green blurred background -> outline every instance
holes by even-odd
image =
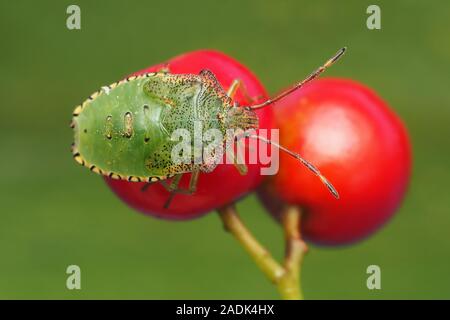
[[[351,77],[375,89],[403,119],[410,131],[414,152],[414,169],[411,187],[404,204],[393,220],[377,234],[358,244],[339,248],[312,247],[304,263],[303,284],[306,298],[450,298],[450,167],[450,98],[449,94],[450,54],[450,5],[448,1],[419,2],[405,1],[236,1],[1,1],[0,8],[0,90],[1,94],[0,137],[2,151],[0,158],[0,298],[136,298],[141,299],[196,298],[278,298],[277,293],[231,236],[225,233],[215,213],[194,221],[175,223],[150,218],[132,211],[112,194],[100,179],[74,163],[69,152],[72,136],[68,125],[73,107],[94,90],[125,75],[183,52],[201,48],[214,48],[233,56],[253,70],[271,94],[303,77],[338,48],[347,44],[349,51],[345,59],[327,72],[327,76]],[[238,204],[244,219],[257,236],[279,258],[283,252],[281,231],[252,196]],[[66,267],[71,264],[80,265],[82,272],[82,291],[66,290]],[[375,263],[382,268],[382,290],[369,291],[366,287],[366,267]],[[366,8],[370,3],[381,6],[382,30],[366,29]],[[81,6],[81,30],[67,30],[66,9],[71,3]]]

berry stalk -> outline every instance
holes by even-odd
[[[271,254],[253,235],[240,218],[234,204],[230,204],[218,209],[219,215],[223,223],[225,230],[231,233],[252,258],[256,264],[265,275],[277,288],[282,298],[288,300],[300,300],[304,298],[300,286],[300,271],[304,253],[306,252],[307,248],[300,235],[299,228],[301,213],[296,207],[287,207],[283,214],[283,227],[284,225],[286,251],[283,265],[276,261]]]

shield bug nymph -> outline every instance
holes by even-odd
[[[130,77],[102,88],[74,109],[71,126],[74,130],[74,143],[72,149],[74,159],[94,172],[116,179],[124,179],[134,182],[152,182],[160,181],[170,193],[191,193],[195,192],[199,174],[210,172],[217,166],[217,162],[205,158],[200,164],[193,158],[187,162],[179,163],[172,161],[171,152],[177,142],[171,139],[171,133],[180,128],[186,129],[194,135],[194,123],[200,120],[204,129],[215,129],[221,131],[224,138],[228,130],[233,129],[243,130],[245,134],[241,136],[256,139],[276,145],[279,149],[293,156],[320,178],[334,196],[338,199],[338,193],[327,179],[311,164],[299,155],[251,132],[258,127],[258,118],[254,110],[266,107],[281,99],[317,77],[343,55],[346,49],[342,48],[333,57],[303,80],[275,97],[258,104],[240,106],[232,100],[238,88],[245,94],[246,88],[239,80],[235,80],[226,93],[211,71],[205,69],[198,74],[171,74],[169,65],[159,72]],[[180,189],[178,185],[184,173],[192,173],[188,190]],[[245,165],[236,164],[238,171],[245,173]],[[165,182],[172,176],[170,183]]]

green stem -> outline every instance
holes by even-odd
[[[280,277],[284,274],[284,269],[272,256],[268,250],[261,245],[243,223],[235,209],[235,205],[228,205],[218,210],[219,214],[223,222],[225,229],[231,233],[239,242],[270,281],[276,283]]]
[[[225,229],[233,235],[248,253],[269,280],[274,283],[283,299],[296,300],[304,298],[299,287],[300,282],[299,280],[300,266],[306,247],[300,236],[299,227],[301,212],[297,209],[290,207],[283,212],[282,219],[285,232],[286,246],[286,252],[284,265],[280,265],[272,256],[268,250],[260,244],[243,223],[236,210],[233,203],[217,210],[223,222]]]
[[[300,231],[301,211],[299,207],[295,206],[287,206],[283,211],[281,216],[285,237],[285,253],[284,266],[286,273],[283,279],[279,282],[278,287],[279,291],[287,292],[285,295],[292,297],[297,297],[293,299],[303,299],[303,294],[301,290],[301,267],[304,255],[307,251],[307,247],[304,241],[302,240]]]

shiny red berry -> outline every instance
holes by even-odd
[[[406,129],[400,120],[382,99],[367,87],[354,81],[342,79],[322,79],[313,82],[282,100],[274,108],[276,121],[276,125],[280,130],[280,141],[282,145],[301,155],[316,166],[334,186],[340,194],[340,200],[334,198],[315,175],[306,169],[295,159],[285,154],[280,153],[280,169],[277,175],[271,177],[259,192],[260,198],[271,212],[278,215],[283,205],[288,204],[298,206],[303,209],[302,233],[306,239],[316,243],[333,245],[349,243],[365,237],[377,230],[395,213],[403,199],[409,182],[411,169],[411,149]]]

